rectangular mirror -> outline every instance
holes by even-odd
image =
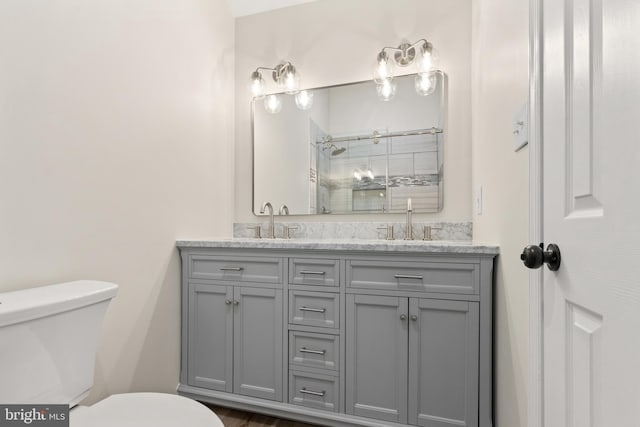
[[[253,100],[253,211],[257,215],[263,202],[268,201],[277,209],[286,204],[291,215],[405,212],[407,198],[411,198],[414,212],[439,212],[443,205],[443,139],[445,87],[446,80],[443,73],[435,72],[434,92],[426,96],[419,95],[414,88],[414,75],[396,77],[393,82],[397,84],[395,96],[386,102],[378,98],[375,82],[369,81],[308,90],[313,94],[313,105],[307,110],[298,109],[294,95],[277,94],[282,107],[278,113],[267,112],[264,106],[266,99]]]

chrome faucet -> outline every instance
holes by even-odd
[[[412,219],[412,207],[411,198],[407,198],[406,220],[406,232],[404,241],[405,240],[413,240]]]
[[[268,208],[270,217],[269,220],[269,225],[267,231],[267,238],[275,238],[274,225],[274,213],[272,205],[268,202],[264,202],[261,208],[260,213],[260,214],[264,214],[266,209]]]
[[[280,207],[279,214],[280,215],[289,215],[289,209],[286,204],[285,206],[284,204]]]

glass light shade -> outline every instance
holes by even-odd
[[[284,73],[279,83],[284,89],[285,93],[292,95],[298,93],[299,89],[300,77],[293,66],[289,66]]]
[[[264,101],[264,105],[265,109],[268,113],[275,114],[281,111],[282,107],[282,103],[279,96],[274,94],[265,97]]]
[[[295,102],[297,107],[302,110],[307,110],[311,108],[313,104],[313,92],[306,90],[300,90],[295,96]]]
[[[397,88],[397,84],[391,80],[387,79],[382,82],[382,83],[377,85],[377,90],[378,98],[384,101],[388,101],[394,98]]]
[[[438,61],[438,56],[436,51],[429,45],[427,49],[422,49],[420,57],[417,62],[418,72],[421,73],[427,73],[433,70],[437,69]]]
[[[255,99],[262,99],[265,94],[265,83],[260,72],[256,71],[251,74],[250,85],[251,93]]]
[[[378,55],[378,56],[373,68],[373,77],[374,81],[378,84],[382,84],[383,81],[392,79],[394,75],[394,71],[393,62],[383,50]]]
[[[415,89],[418,94],[424,96],[430,95],[435,91],[437,83],[437,78],[436,73],[432,71],[432,72],[417,74],[415,77]]]

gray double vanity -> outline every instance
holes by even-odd
[[[492,291],[494,259],[499,248],[459,242],[332,240],[231,239],[227,240],[177,242],[182,261],[182,360],[179,393],[202,401],[330,426],[492,426]]]
[[[303,90],[313,104],[300,105],[298,97],[286,92],[252,100],[252,212],[256,215],[269,214],[269,224],[235,223],[232,240],[177,241],[182,261],[182,348],[179,393],[203,401],[328,426],[363,426],[492,427],[492,313],[493,269],[498,247],[472,244],[471,223],[445,222],[442,218],[467,218],[466,190],[454,176],[466,165],[464,155],[443,156],[460,152],[447,136],[447,75],[437,70],[424,74],[397,76],[383,80],[395,91],[384,96],[383,87],[371,81]],[[407,66],[420,47],[422,56],[431,55],[431,45],[424,39],[411,46],[399,45]],[[314,215],[315,220],[290,223],[289,216]],[[318,219],[351,214],[356,219],[324,222]],[[363,215],[376,214],[383,222],[367,222]],[[421,224],[413,223],[412,213],[423,214]],[[259,83],[263,66],[251,75]],[[292,68],[288,61],[273,71]],[[421,90],[426,76],[430,90]]]

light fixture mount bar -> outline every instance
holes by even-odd
[[[283,79],[287,73],[291,73],[295,74],[296,71],[294,66],[290,62],[286,61],[288,62],[283,62],[275,66],[273,70],[272,77],[275,82],[280,83]]]
[[[430,52],[432,48],[432,44],[425,39],[420,39],[411,45],[408,41],[404,41],[397,47],[383,47],[378,57],[380,62],[380,58],[386,56],[386,51],[389,50],[394,52],[394,61],[400,66],[404,67],[412,64],[417,54],[417,48],[419,47],[422,53],[429,51]]]
[[[394,53],[394,58],[397,64],[404,67],[410,65],[414,60],[416,56],[416,50],[414,45],[411,45],[407,42],[403,42]]]
[[[262,73],[259,71],[271,71],[274,82],[279,82],[284,77],[287,72],[291,72],[295,73],[295,67],[291,63],[287,61],[288,62],[283,62],[279,64],[272,68],[268,67],[263,67],[261,66],[256,68],[256,70],[252,74],[252,78],[257,75]]]

